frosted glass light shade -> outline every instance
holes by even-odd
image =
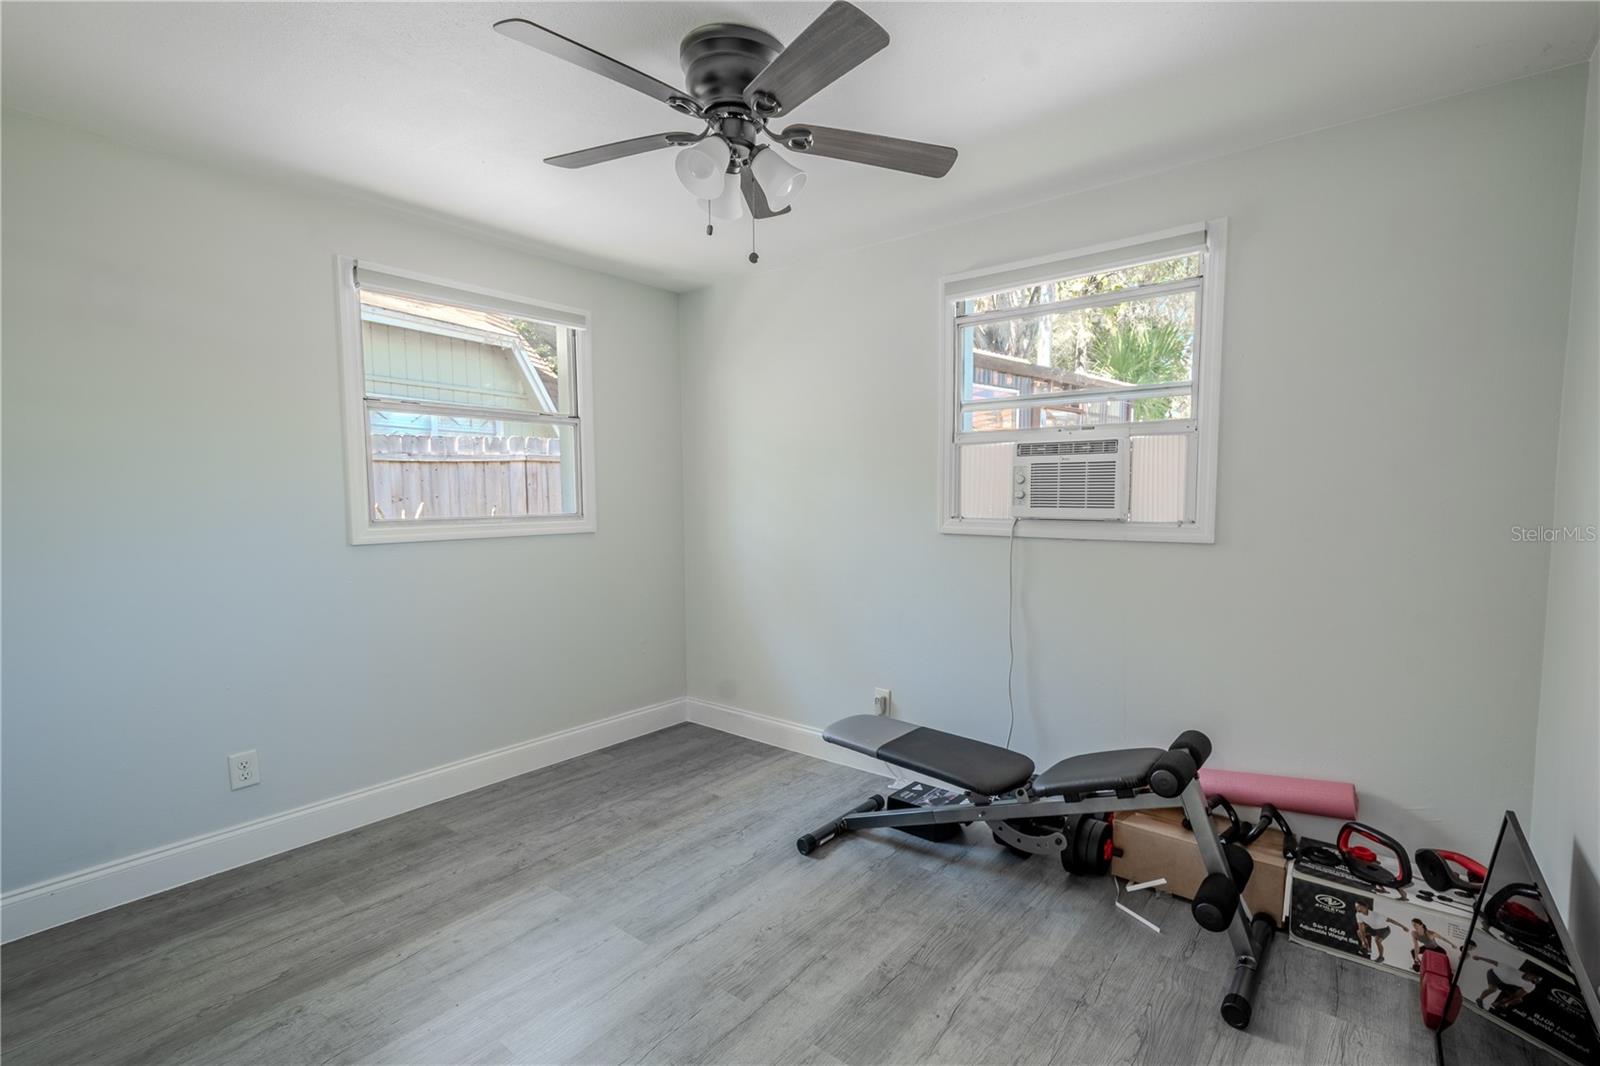
[[[736,220],[744,216],[744,203],[739,179],[737,175],[726,175],[720,192],[713,198],[699,200],[700,208],[708,210],[713,217],[725,220]]]
[[[783,159],[771,147],[757,153],[751,164],[753,175],[761,187],[768,203],[774,210],[781,210],[790,204],[803,188],[807,178],[806,174]]]
[[[714,199],[722,191],[724,175],[729,161],[730,151],[728,144],[720,139],[713,137],[683,149],[675,158],[675,170],[680,181],[687,191],[699,198]]]

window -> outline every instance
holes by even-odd
[[[588,531],[595,529],[587,383],[587,318],[582,313],[339,259],[350,538],[353,544]]]
[[[1018,535],[1068,538],[1213,541],[1218,392],[1220,385],[1220,321],[1225,221],[1217,220],[1132,240],[946,278],[942,286],[941,313],[945,352],[940,368],[942,414],[940,528],[946,532],[1007,535],[1012,531],[1013,463],[1018,444],[1114,433],[1128,440],[1126,521],[1022,518]]]

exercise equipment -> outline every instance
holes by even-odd
[[[1433,945],[1423,946],[1419,953],[1420,975],[1420,1008],[1424,1025],[1431,1030],[1438,1030],[1454,1022],[1460,1010],[1462,997],[1459,988],[1452,984],[1452,968],[1447,954],[1443,949]]]
[[[1342,825],[1336,843],[1308,837],[1299,837],[1293,852],[1295,858],[1331,867],[1343,866],[1351,875],[1374,886],[1399,889],[1412,882],[1412,869],[1404,848],[1398,841],[1372,826],[1357,822],[1347,822]],[[1386,865],[1380,858],[1380,851],[1390,857]]]
[[[1069,757],[1036,775],[1032,759],[1005,748],[879,715],[854,715],[834,723],[823,732],[826,741],[965,790],[964,802],[889,811],[882,795],[875,795],[797,839],[799,853],[809,856],[838,835],[869,829],[922,827],[984,822],[1001,845],[1021,854],[1057,854],[1067,869],[1095,867],[1111,859],[1109,825],[1101,816],[1115,812],[1167,808],[1182,808],[1208,874],[1191,908],[1201,927],[1228,934],[1236,959],[1220,1012],[1227,1024],[1243,1030],[1249,1023],[1261,967],[1276,930],[1271,915],[1253,915],[1240,895],[1254,865],[1243,845],[1220,841],[1208,813],[1198,771],[1212,752],[1210,740],[1197,730],[1184,731],[1167,749],[1141,748],[1087,753]]]
[[[1247,848],[1263,835],[1267,829],[1277,826],[1282,837],[1282,854],[1287,859],[1295,857],[1299,842],[1297,837],[1280,811],[1270,803],[1261,805],[1257,820],[1247,827],[1227,796],[1216,795],[1209,797],[1208,812],[1222,814],[1229,824],[1218,836],[1224,844],[1237,844]],[[1186,828],[1189,822],[1185,819]]]
[[[1261,806],[1256,823],[1242,834],[1240,842],[1247,847],[1265,833],[1267,829],[1275,826],[1280,832],[1282,839],[1282,855],[1286,858],[1293,858],[1298,846],[1298,838],[1281,812],[1271,802]]]
[[[1341,867],[1344,862],[1344,856],[1335,844],[1315,838],[1301,836],[1298,841],[1293,857],[1298,860],[1304,860],[1330,867]]]
[[[1440,849],[1419,849],[1415,854],[1416,868],[1428,885],[1437,892],[1447,892],[1453,890],[1473,895],[1478,894],[1482,889],[1487,872],[1485,865],[1461,853]],[[1460,868],[1465,876],[1457,876],[1455,868]]]
[[[1532,955],[1552,946],[1559,947],[1558,933],[1541,892],[1534,884],[1522,882],[1507,883],[1497,890],[1484,905],[1481,914],[1482,920],[1492,929],[1500,933],[1516,947]]]
[[[1402,888],[1412,883],[1412,869],[1405,849],[1398,841],[1372,826],[1353,821],[1344,823],[1337,838],[1336,847],[1343,857],[1344,865],[1351,874],[1372,885],[1388,888]],[[1391,857],[1391,864],[1382,863],[1379,849]],[[1358,838],[1369,843],[1355,843]]]
[[[1259,807],[1270,803],[1278,809],[1345,820],[1357,817],[1357,799],[1354,784],[1343,782],[1224,770],[1201,769],[1199,782],[1208,797],[1225,796],[1235,804]]]
[[[922,782],[912,782],[906,786],[886,796],[886,809],[902,810],[945,805],[961,802],[963,798],[962,794],[948,789],[932,786]],[[960,823],[904,827],[904,831],[921,838],[936,841],[946,840],[960,835],[963,827]]]
[[[1099,876],[1109,872],[1114,853],[1109,812],[1083,815],[1021,819],[990,823],[989,827],[995,843],[1020,857],[1029,858],[1036,854],[1059,854],[1061,864],[1067,873],[1084,876]]]

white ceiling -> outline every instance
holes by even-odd
[[[747,269],[748,223],[724,225],[708,240],[702,215],[673,177],[670,150],[569,172],[541,164],[544,155],[695,124],[647,97],[490,32],[499,17],[526,16],[674,84],[681,84],[676,48],[683,33],[707,21],[744,21],[789,40],[826,6],[818,3],[308,3],[302,4],[4,3],[2,16],[4,104],[130,141],[343,186],[509,233],[592,264],[679,289]],[[824,159],[795,158],[812,176],[792,215],[759,225],[763,263],[780,265],[822,248],[870,243],[1069,190],[1228,151],[1588,59],[1597,33],[1596,3],[1056,4],[863,3],[891,35],[891,46],[796,110],[794,119],[955,145],[962,153],[950,176],[938,181]]]

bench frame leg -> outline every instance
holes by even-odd
[[[1241,892],[1227,932],[1236,957],[1235,966],[1221,1009],[1224,1020],[1235,1029],[1246,1029],[1252,1015],[1254,991],[1276,930],[1275,920],[1267,914],[1252,915]],[[1208,873],[1219,873],[1232,878],[1232,872],[1210,817],[1203,790],[1197,780],[1191,780],[1180,796],[1182,805]]]

